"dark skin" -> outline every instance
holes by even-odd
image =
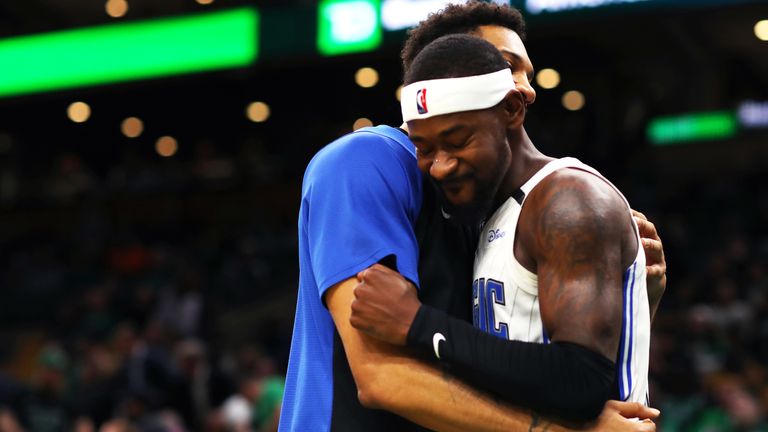
[[[530,271],[538,274],[541,315],[545,328],[553,341],[577,343],[612,360],[616,357],[621,329],[621,286],[623,271],[634,260],[638,246],[625,203],[611,186],[591,174],[576,169],[566,169],[547,176],[530,195],[521,213],[514,253],[519,262]],[[456,208],[469,209],[468,214],[489,215],[510,197],[512,193],[551,159],[537,151],[522,129],[526,103],[520,93],[512,90],[501,104],[491,109],[445,115],[409,122],[411,137],[418,150],[419,167],[437,181],[447,202]],[[420,305],[414,287],[394,271],[378,265],[359,273],[350,322],[353,326],[387,342],[404,345],[411,324]]]
[[[623,271],[634,261],[638,247],[629,212],[620,197],[607,183],[592,175],[578,170],[566,169],[553,173],[533,190],[521,213],[515,245],[515,256],[522,265],[539,276],[539,294],[542,320],[553,340],[575,343],[594,350],[612,361],[616,356],[620,338]]]

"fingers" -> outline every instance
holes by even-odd
[[[662,277],[666,272],[666,265],[663,248],[661,242],[647,239],[643,239],[643,246],[646,257],[646,271],[648,276],[653,277]]]
[[[663,260],[663,246],[660,241],[643,238],[642,241],[642,245],[646,255],[648,264],[660,264]]]
[[[362,321],[360,318],[360,312],[361,314],[359,302],[357,300],[353,300],[351,306],[351,314],[349,319],[350,323],[353,327],[357,329],[361,329]]]
[[[649,407],[637,402],[623,402],[612,400],[606,403],[607,406],[619,412],[623,417],[630,418],[635,417],[645,419],[655,419],[660,415],[660,411],[657,409]]]
[[[655,432],[656,430],[656,426],[654,422],[650,421],[645,421],[637,423],[637,427],[636,430],[640,432]]]
[[[636,210],[633,209],[631,210],[633,215],[636,219],[647,220],[647,217],[642,213]]]
[[[384,284],[393,284],[397,279],[406,280],[400,273],[385,266],[377,263],[365,269],[357,274],[357,279],[362,283],[370,284],[374,286]]]
[[[642,243],[645,250],[646,254],[651,253],[655,255],[662,255],[663,251],[663,246],[661,241],[656,239],[646,238],[642,238]]]
[[[386,284],[391,283],[391,279],[392,273],[399,276],[399,274],[382,265],[377,263],[357,273],[358,284],[353,289],[353,294],[356,299],[362,299],[366,298],[372,294],[372,287],[378,287],[387,286]]]
[[[353,305],[355,300],[356,299],[357,299],[361,293],[362,289],[361,287],[364,286],[364,281],[360,281],[352,290],[354,299],[353,300]]]
[[[640,409],[637,415],[640,418],[652,420],[657,419],[661,413],[658,409],[650,407],[645,406],[641,404],[637,404],[640,405]]]
[[[654,224],[646,219],[640,212],[633,211],[641,237],[642,244],[646,257],[646,269],[648,277],[653,278],[663,278],[666,272],[666,264],[664,254],[663,245]]]
[[[370,315],[371,317],[371,307],[365,296],[365,285],[359,285],[353,289],[355,296],[350,305],[351,311],[349,321],[353,328],[366,332],[370,332],[371,325]],[[358,286],[363,289],[358,290]]]
[[[381,270],[386,269],[388,268],[378,263],[376,263],[372,265],[361,271],[357,273],[357,277],[361,282],[365,280],[367,275],[372,271],[383,271]]]
[[[662,266],[658,265],[652,265],[646,267],[646,273],[647,277],[651,277],[660,278],[665,275],[666,271],[665,270]]]
[[[365,303],[353,298],[350,308],[351,310],[349,318],[349,322],[352,327],[356,329],[361,331],[365,331],[368,325],[366,317],[365,308]]]
[[[357,280],[362,283],[364,283],[367,272],[370,268],[371,267],[369,267],[357,273]]]
[[[660,239],[654,224],[646,219],[635,217],[641,237],[650,239],[660,241]]]

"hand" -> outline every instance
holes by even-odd
[[[602,412],[594,425],[586,430],[591,431],[604,431],[608,432],[625,431],[635,431],[639,432],[652,431],[656,431],[656,426],[652,420],[657,418],[660,413],[657,409],[647,407],[642,404],[635,402],[623,402],[611,400],[607,402],[604,407]]]
[[[357,274],[358,284],[353,291],[355,298],[352,303],[350,322],[353,327],[383,341],[397,345],[405,345],[410,327],[421,304],[417,297],[416,287],[397,272],[379,264],[375,264]]]
[[[650,305],[657,305],[664,293],[667,281],[666,274],[666,263],[662,243],[660,238],[653,223],[649,221],[645,215],[632,209],[633,215],[638,226],[643,246],[646,256],[646,278]]]

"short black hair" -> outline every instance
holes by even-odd
[[[474,33],[478,27],[486,25],[494,25],[507,28],[518,34],[525,41],[525,23],[520,11],[510,6],[484,2],[477,0],[472,0],[464,4],[450,4],[438,12],[431,14],[416,27],[410,30],[407,39],[401,52],[401,58],[404,71],[408,71],[413,61],[420,51],[433,41],[440,37],[451,34],[459,34]]]
[[[405,85],[424,80],[472,76],[490,73],[508,68],[507,62],[494,45],[481,38],[466,34],[451,34],[437,39],[426,46],[414,59],[404,78]]]

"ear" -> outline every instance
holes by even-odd
[[[525,119],[526,111],[526,107],[525,98],[523,94],[514,88],[508,92],[503,101],[503,107],[507,116],[507,127],[513,129],[521,127]]]

